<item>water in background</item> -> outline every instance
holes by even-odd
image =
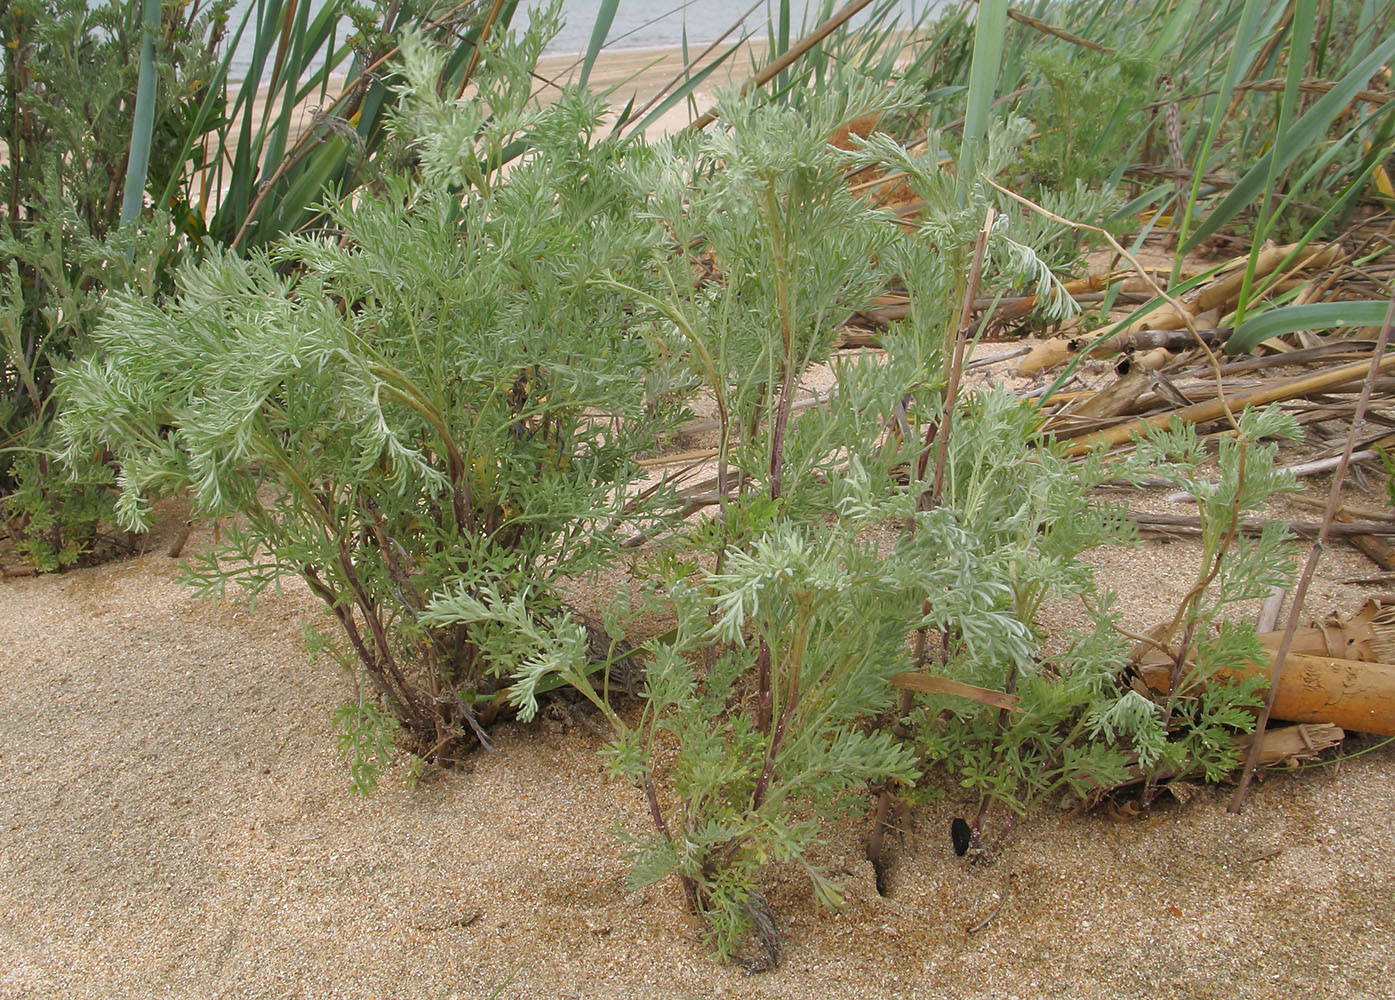
[[[690,45],[712,42],[752,8],[752,0],[666,0],[621,0],[607,38],[609,48],[666,48],[681,45],[685,34]],[[585,52],[602,0],[563,0],[564,27],[546,51],[550,54],[574,54]],[[791,0],[791,36],[796,38],[803,34],[801,23],[811,29],[818,21],[826,0]],[[249,65],[253,27],[250,23],[233,57],[230,74],[233,79],[244,79]],[[762,2],[745,21],[746,30],[756,32],[755,38],[764,38],[768,6]],[[943,5],[943,0],[898,0],[906,24],[914,14],[930,5]],[[545,6],[548,0],[524,0],[514,22],[517,27],[526,23],[526,10]],[[234,5],[229,24],[234,29],[253,0],[240,0]],[[852,23],[856,25],[866,20],[866,9]],[[323,0],[312,0],[314,11],[323,6]],[[342,28],[346,36],[352,28],[346,22]],[[778,12],[778,1],[768,9]]]
[[[609,46],[615,48],[666,48],[681,45],[685,31],[689,45],[713,42],[744,16],[744,32],[754,31],[757,39],[765,38],[767,18],[778,14],[778,4],[756,3],[752,0],[668,0],[621,0],[607,37]],[[563,0],[564,27],[546,51],[550,54],[577,54],[585,52],[602,0]],[[820,0],[791,0],[791,34],[794,39],[810,30],[820,21],[826,5]],[[914,10],[925,10],[927,0],[899,0],[903,21],[907,21]],[[851,20],[854,26],[866,23],[870,7]],[[525,8],[544,7],[548,0],[523,0]],[[743,31],[730,36],[737,39]]]

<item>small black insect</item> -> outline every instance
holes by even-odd
[[[951,822],[950,832],[954,850],[957,855],[962,857],[967,853],[972,841],[972,830],[968,822],[956,816]]]

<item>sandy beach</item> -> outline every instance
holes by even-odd
[[[893,838],[887,895],[879,895],[864,851],[865,821],[834,829],[816,859],[846,886],[847,904],[837,912],[818,907],[799,871],[771,868],[767,884],[786,942],[780,969],[756,976],[713,963],[675,883],[630,893],[616,827],[639,834],[646,824],[642,795],[606,774],[600,716],[577,702],[554,702],[536,725],[505,724],[494,732],[499,750],[409,789],[400,759],[370,797],[356,796],[336,750],[332,714],[350,686],[334,664],[306,657],[299,624],[319,609],[298,581],[249,609],[200,602],[176,583],[177,564],[162,553],[178,520],[167,520],[142,556],[60,575],[0,582],[0,630],[8,654],[0,664],[0,998],[347,998],[613,1000],[738,997],[756,1000],[926,1000],[979,998],[1380,1000],[1395,974],[1395,747],[1262,781],[1241,816],[1226,813],[1227,788],[1199,786],[1185,805],[1167,800],[1142,818],[1100,810],[1081,817],[1043,808],[1017,827],[999,863],[976,869],[952,854],[948,819],[973,807],[948,785]],[[1197,546],[1185,539],[1099,554],[1095,561],[1130,616],[1146,616],[1181,593]],[[1347,606],[1357,592],[1338,581],[1366,569],[1359,556],[1331,551],[1311,599],[1322,608]],[[204,528],[189,540],[190,553],[213,540]]]
[[[592,71],[588,84],[594,90],[607,96],[612,108],[621,109],[633,98],[637,110],[657,94],[670,88],[685,66],[681,48],[664,49],[622,49],[603,54]],[[758,70],[768,46],[763,42],[745,42],[707,78],[692,97],[700,114],[709,109],[720,90],[737,88]],[[579,58],[572,56],[547,56],[540,61],[536,75],[559,86],[575,80],[579,70]],[[657,138],[683,128],[694,118],[686,101],[671,109],[645,131],[649,138]],[[558,92],[557,86],[540,86],[536,92],[543,101]],[[725,43],[702,60],[699,70],[729,48]],[[692,49],[691,56],[701,55],[706,46]]]
[[[338,666],[304,653],[301,626],[323,611],[298,579],[248,607],[201,602],[177,583],[178,564],[163,553],[183,519],[169,508],[140,556],[60,575],[0,581],[0,631],[8,654],[0,664],[0,998],[367,998],[557,1000],[842,1000],[1025,1000],[1058,995],[1083,1000],[1384,1000],[1395,971],[1395,746],[1352,735],[1336,761],[1264,776],[1240,816],[1227,813],[1228,787],[1191,785],[1144,814],[1103,807],[1083,816],[1046,805],[1016,825],[997,864],[971,867],[950,849],[949,822],[975,806],[945,778],[892,835],[884,895],[865,856],[867,816],[834,828],[812,860],[845,886],[846,904],[837,911],[818,906],[801,871],[771,865],[763,880],[785,942],[780,968],[757,976],[713,962],[673,880],[633,893],[618,830],[639,836],[648,823],[642,793],[607,774],[604,719],[581,700],[553,700],[533,726],[507,722],[492,732],[499,751],[412,785],[402,754],[369,797],[356,795],[335,745],[334,711],[353,690]],[[1088,554],[1127,622],[1149,623],[1183,597],[1201,555],[1198,541],[1184,536]],[[1355,608],[1369,591],[1348,582],[1371,572],[1363,556],[1341,545],[1326,552],[1308,600],[1314,614]],[[616,584],[604,580],[577,593],[582,610],[598,613]],[[1057,635],[1080,610],[1049,607],[1042,623]],[[1146,510],[1179,512],[1155,490],[1132,501]],[[1022,392],[1027,386],[999,366],[982,375]],[[206,525],[189,538],[187,555],[213,543]],[[1305,508],[1280,502],[1268,516],[1305,517]],[[1370,507],[1383,502],[1374,490],[1351,498]]]
[[[685,66],[681,48],[619,49],[601,54],[589,78],[588,87],[606,98],[613,111],[619,111],[632,101],[637,111],[658,94],[672,89]],[[709,109],[721,90],[737,88],[756,72],[767,46],[763,41],[744,43],[707,77],[691,97],[700,113]],[[543,56],[536,69],[533,96],[543,102],[555,100],[564,86],[578,81],[582,59],[573,55]],[[688,101],[669,109],[645,130],[646,137],[656,139],[685,127],[694,117]],[[293,139],[315,125],[315,108],[322,104],[319,96],[303,100],[296,113]],[[251,113],[254,126],[263,121],[267,105],[267,90],[262,90]],[[329,88],[331,99],[323,103],[333,107],[333,97],[343,91],[344,78],[332,78]],[[729,43],[717,48],[700,60],[699,70],[731,48]],[[689,55],[696,58],[705,51],[706,46],[694,48]],[[241,117],[236,117],[231,135],[240,127]]]

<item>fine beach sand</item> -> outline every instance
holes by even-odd
[[[177,584],[177,564],[163,554],[180,521],[170,510],[141,555],[61,575],[0,581],[0,994],[0,998],[454,998],[900,1000],[1039,997],[1389,1000],[1395,986],[1395,746],[1325,766],[1266,776],[1238,817],[1226,813],[1229,788],[1199,788],[1185,805],[1166,799],[1141,819],[1102,809],[1082,817],[1044,808],[1017,826],[996,865],[970,868],[950,850],[948,822],[972,808],[951,786],[891,839],[888,896],[880,896],[864,853],[865,823],[834,830],[818,860],[847,884],[847,904],[837,912],[819,909],[799,872],[772,868],[767,889],[786,941],[782,966],[759,976],[714,964],[674,882],[631,894],[614,829],[645,832],[642,796],[605,773],[600,718],[581,704],[553,703],[534,726],[505,724],[496,731],[498,750],[408,789],[398,760],[368,798],[351,792],[330,717],[352,689],[333,662],[309,659],[300,644],[301,624],[320,608],[296,580],[255,607],[200,602]],[[1144,628],[1175,607],[1195,572],[1199,548],[1190,540],[1156,540],[1090,556],[1128,621]],[[1359,554],[1337,545],[1325,553],[1307,603],[1313,615],[1354,609],[1370,590],[1342,582],[1374,572]],[[602,87],[637,72],[655,88],[677,71],[675,55],[621,53],[605,61],[591,80]],[[185,552],[212,544],[210,529],[197,529]],[[1310,510],[1276,505],[1272,515],[1312,519]],[[1353,735],[1343,750],[1352,754],[1377,742]],[[1137,505],[1182,513],[1151,495]],[[1327,479],[1308,480],[1309,495],[1325,496]],[[1376,483],[1356,501],[1380,506]],[[598,585],[582,601],[605,599]]]
[[[301,622],[319,609],[297,581],[249,609],[200,602],[175,583],[176,563],[162,553],[179,521],[169,516],[139,556],[62,575],[0,582],[0,920],[0,998],[247,997],[568,998],[1096,998],[1389,998],[1395,965],[1395,746],[1322,767],[1268,775],[1239,817],[1226,813],[1227,788],[1198,788],[1185,806],[1167,798],[1141,820],[1102,809],[1081,817],[1045,807],[1018,826],[996,865],[971,868],[950,851],[948,822],[973,808],[951,788],[891,839],[888,896],[880,897],[863,850],[866,822],[835,830],[818,860],[848,887],[842,911],[819,910],[799,872],[771,868],[767,890],[786,939],[779,970],[754,976],[712,962],[673,882],[631,894],[614,828],[642,834],[647,821],[640,794],[605,774],[601,720],[584,705],[554,703],[532,727],[506,723],[495,732],[500,752],[407,789],[399,761],[369,798],[355,796],[334,746],[332,712],[351,692],[338,668],[301,650]],[[1091,555],[1129,622],[1150,624],[1183,595],[1200,552],[1183,538]],[[1308,606],[1320,612],[1354,608],[1367,592],[1340,581],[1372,572],[1356,553],[1336,546],[1325,555]],[[579,599],[597,606],[607,590],[595,586]],[[208,530],[197,530],[187,551],[210,544]],[[1307,510],[1274,508],[1273,516],[1311,517]],[[1376,742],[1352,736],[1347,754]],[[1175,511],[1153,496],[1137,504]]]

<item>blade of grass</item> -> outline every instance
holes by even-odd
[[[1157,34],[1146,53],[1147,61],[1157,64],[1184,36],[1190,27],[1196,23],[1197,13],[1200,0],[1185,0],[1175,6],[1171,15],[1167,19],[1163,29]]]
[[[663,107],[653,118],[678,102],[665,99],[682,82],[680,100],[684,99],[697,84],[694,80],[694,67],[705,59],[729,37],[743,26],[745,22],[766,0],[756,0],[749,9],[696,57],[691,59],[686,58],[687,42],[686,28],[683,33],[683,48],[685,59],[682,69],[670,80],[642,107],[632,116],[636,118],[646,115],[656,104],[663,102]],[[746,35],[739,42],[716,60],[713,65],[702,72],[703,79],[719,64],[731,55],[740,44],[744,43]],[[651,119],[645,119],[638,128],[641,132],[647,127]],[[617,130],[628,123],[623,117],[617,123]]]
[[[273,86],[268,90],[265,122],[272,124],[268,139],[263,148],[263,167],[282,158],[290,135],[297,103],[296,96],[296,85],[304,71],[309,68],[310,59],[307,55],[308,17],[309,5],[290,0],[283,15],[282,41],[278,46],[273,71]],[[278,92],[282,98],[281,113],[274,117],[270,113]],[[294,77],[288,74],[293,69]]]
[[[272,65],[272,82],[267,92],[265,106],[263,110],[264,119],[270,120],[272,115],[273,100],[284,73],[287,56],[292,45],[293,31],[296,27],[295,22],[300,11],[299,0],[287,0],[280,19],[280,30]],[[303,26],[299,26],[301,30],[295,31],[295,38],[303,34]]]
[[[1182,244],[1178,253],[1187,253],[1232,220],[1260,194],[1273,169],[1283,170],[1303,152],[1321,142],[1327,130],[1360,90],[1366,87],[1371,76],[1395,54],[1395,35],[1385,39],[1293,124],[1287,133],[1280,134],[1271,149],[1251,167],[1223,200]],[[1382,113],[1393,105],[1387,104],[1376,113]]]
[[[959,188],[958,198],[961,205],[966,204],[970,185],[975,174],[995,93],[1003,51],[1007,6],[1006,0],[982,0],[978,10],[961,149],[958,166]]]
[[[1299,87],[1306,71],[1309,46],[1315,28],[1317,8],[1316,0],[1293,0],[1293,13],[1288,50],[1288,70],[1275,131],[1275,136],[1284,136],[1296,112],[1300,95]],[[1237,302],[1234,323],[1242,324],[1247,309],[1257,261],[1271,226],[1276,182],[1281,172],[1277,158],[1270,158],[1264,187],[1265,196],[1256,225],[1255,234]]]
[[[1330,186],[1350,168],[1343,165],[1343,156],[1356,146],[1364,129],[1379,113],[1377,109],[1360,118],[1354,127],[1326,148],[1304,171],[1279,203],[1273,214],[1275,218],[1280,218],[1296,206],[1303,192],[1322,178],[1325,185]],[[1365,181],[1390,152],[1391,136],[1387,134],[1365,159],[1356,164],[1359,168],[1353,182],[1348,182],[1348,189],[1319,218],[1299,244],[1315,238],[1322,225],[1339,214],[1344,202],[1360,191],[1352,186]],[[1386,115],[1384,119],[1385,131],[1395,124],[1395,116]],[[1333,164],[1337,165],[1332,173],[1324,173]]]
[[[276,122],[256,130],[244,119],[227,193],[209,228],[214,237],[235,246],[262,244],[310,220],[327,186],[347,193],[358,182],[356,166],[363,151],[370,155],[380,140],[382,127],[397,98],[379,75],[382,66],[397,52],[396,46],[364,57],[361,69],[359,55],[347,44],[327,50],[326,42],[340,13],[339,0],[330,0],[317,16],[299,47],[293,46],[277,88],[283,110]],[[348,145],[330,141],[313,150],[324,138],[323,132],[307,128],[281,156],[271,158],[277,128],[289,135],[290,118],[317,89],[326,93],[329,79],[346,65],[351,67],[350,79],[321,115],[352,121],[364,145],[352,154]],[[455,32],[462,14],[473,6],[464,0],[429,22],[403,7],[389,6],[381,30],[387,38],[415,28],[429,34],[450,33],[455,48],[447,64],[463,68],[482,35],[482,22],[462,37]],[[250,107],[256,92],[255,81],[271,43],[259,36],[254,45],[253,71],[243,85],[237,107]],[[277,0],[268,0],[268,15],[258,22],[259,35],[266,35],[277,22],[269,15],[280,9]],[[518,0],[504,0],[495,25],[509,23]]]
[[[790,0],[780,0],[775,34],[772,43],[771,54],[773,58],[783,55],[788,50],[790,42]],[[776,88],[782,91],[788,84],[787,73],[783,72],[776,78]]]
[[[152,140],[158,79],[156,72],[154,53],[154,37],[159,28],[161,5],[159,0],[144,0],[140,65],[138,76],[135,112],[133,119],[120,220],[122,225],[129,223],[141,213],[144,205],[144,194]]]
[[[878,0],[858,14],[859,26],[853,30],[850,22],[808,53],[797,65],[782,73],[770,97],[778,103],[801,107],[811,100],[846,90],[852,77],[876,81],[890,87],[901,74],[897,69],[897,62],[906,49],[905,39],[915,26],[903,26],[896,0]],[[822,0],[821,16],[832,10],[832,0]],[[810,8],[801,30],[806,29]]]
[[[602,0],[594,22],[585,57],[579,77],[579,86],[585,89],[592,69],[603,46],[618,7],[619,0]]]
[[[743,38],[731,46],[708,65],[697,72],[689,75],[679,87],[669,89],[658,104],[647,110],[646,116],[633,125],[627,124],[631,131],[642,133],[658,121],[668,110],[691,97],[709,76],[740,49],[747,39]],[[643,108],[635,117],[646,112]]]
[[[1380,326],[1389,302],[1382,301],[1339,301],[1286,306],[1269,310],[1251,317],[1239,326],[1226,344],[1226,350],[1231,353],[1240,353],[1251,350],[1257,345],[1272,337],[1301,330],[1326,330],[1347,327]]]
[[[1188,242],[1188,233],[1199,198],[1202,179],[1212,158],[1212,152],[1236,86],[1247,76],[1260,44],[1257,30],[1266,4],[1261,0],[1245,0],[1234,35],[1230,42],[1230,57],[1221,87],[1209,104],[1205,138],[1197,150],[1191,188],[1185,203],[1179,207],[1181,215],[1178,225],[1178,250],[1174,260],[1174,279],[1180,269],[1185,252],[1200,241]]]

